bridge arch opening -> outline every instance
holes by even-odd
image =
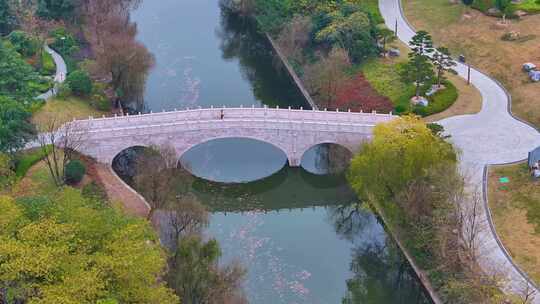
[[[121,151],[114,157],[111,165],[116,174],[122,179],[128,183],[132,184],[137,173],[137,159],[142,156],[146,153],[150,153],[151,149],[152,148],[148,147],[139,145],[137,146],[132,146]]]
[[[216,182],[227,183],[244,183],[259,180],[270,176],[281,170],[287,164],[288,159],[285,151],[275,145],[258,139],[245,137],[227,137],[223,138],[210,139],[191,148],[181,155],[179,161],[180,165],[194,175],[200,178]]]
[[[304,152],[302,156],[300,164],[307,172],[317,175],[333,175],[340,174],[346,171],[350,164],[350,162],[353,156],[353,152],[347,147],[334,143],[323,143],[313,146]]]

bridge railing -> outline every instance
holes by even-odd
[[[373,125],[393,119],[396,117],[390,114],[326,111],[317,111],[297,109],[282,109],[260,108],[251,107],[253,108],[220,108],[198,109],[144,114],[103,118],[91,118],[87,120],[74,121],[85,128],[90,130],[127,128],[135,126],[146,127],[157,125],[162,125],[183,123],[187,125],[195,123],[201,123],[208,124],[212,122],[242,121],[247,122],[263,121],[284,123],[293,122],[314,123],[314,125],[327,124],[346,124],[353,125],[364,124]]]
[[[256,130],[294,132],[327,132],[363,134],[368,135],[372,133],[373,124],[356,124],[333,122],[295,121],[289,120],[289,121],[269,119],[268,120],[252,119],[232,119],[230,120],[213,120],[183,121],[146,125],[136,125],[105,129],[101,128],[97,129],[90,129],[85,132],[90,140],[102,140],[106,138],[112,138],[116,139],[124,137],[141,137],[169,134],[177,134],[179,130],[183,132],[213,130],[235,130],[231,132],[233,136],[235,131],[250,129]]]

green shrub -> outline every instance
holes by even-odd
[[[373,20],[376,24],[384,24],[384,19],[380,13],[378,0],[364,0],[366,1],[361,1],[359,4],[362,10],[368,13]]]
[[[66,81],[74,95],[83,96],[90,94],[92,91],[92,85],[93,87],[92,81],[89,76],[85,71],[80,70],[76,70],[68,75]]]
[[[15,179],[15,172],[13,171],[12,162],[11,158],[6,154],[0,153],[0,191],[4,191],[2,190],[9,188],[13,183]]]
[[[41,46],[39,40],[37,38],[30,35],[25,32],[21,31],[13,31],[7,37],[9,41],[13,46],[16,50],[18,52],[25,57],[30,57],[36,54]]]
[[[85,197],[96,200],[97,201],[106,201],[107,199],[107,195],[105,190],[99,185],[94,181],[92,181],[92,182],[86,185],[82,188],[82,193]]]
[[[41,58],[41,71],[40,71],[42,75],[54,75],[56,72],[56,66],[52,57],[49,53],[45,52],[43,52]]]
[[[70,96],[72,95],[72,93],[71,89],[68,84],[64,83],[59,85],[58,86],[58,90],[56,96],[57,98],[65,100]]]
[[[83,178],[86,172],[86,169],[84,165],[81,161],[77,160],[72,160],[66,165],[65,172],[65,181],[69,184],[74,185],[79,183]]]
[[[50,46],[55,50],[64,56],[71,56],[76,53],[80,50],[79,45],[75,37],[70,33],[63,27],[58,27],[50,32],[49,35],[54,38],[54,42]]]
[[[418,106],[414,108],[414,112],[419,115],[423,116],[423,117],[442,112],[452,106],[457,99],[459,95],[457,89],[451,82],[447,81],[444,84],[446,88],[443,90],[439,91],[432,96],[428,97],[429,105],[425,107]]]
[[[50,79],[43,77],[34,81],[30,81],[29,80],[28,85],[31,89],[36,91],[42,93],[46,92],[53,87],[53,81]]]
[[[112,109],[112,105],[110,101],[105,97],[101,97],[96,103],[96,109],[103,112],[110,112]]]
[[[48,197],[42,196],[31,197],[29,196],[25,196],[23,197],[17,198],[17,204],[20,205],[24,215],[29,219],[33,221],[37,220],[45,216],[49,215],[51,210],[50,201]]]

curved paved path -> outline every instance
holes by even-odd
[[[56,71],[54,79],[54,84],[53,88],[46,92],[36,97],[38,99],[47,100],[57,94],[57,85],[62,83],[65,81],[67,73],[67,66],[63,58],[57,52],[52,49],[46,44],[44,46],[44,50],[51,55],[55,63],[56,67]]]
[[[468,188],[473,191],[486,191],[484,181],[484,171],[487,165],[513,162],[525,159],[529,151],[540,145],[540,133],[534,128],[518,120],[511,115],[509,109],[511,100],[505,89],[497,82],[479,71],[471,69],[472,84],[481,92],[483,100],[482,110],[477,114],[457,116],[445,119],[439,122],[451,136],[451,140],[456,147],[462,151],[461,158],[461,169],[469,177]],[[478,238],[481,245],[479,263],[486,273],[502,276],[505,282],[505,291],[522,294],[529,280],[524,272],[515,265],[500,242],[493,227],[486,200],[484,202],[486,208],[482,208],[482,220],[490,226],[480,232]],[[397,21],[398,29],[397,37],[407,44],[415,34],[413,27],[408,23],[404,16],[400,0],[379,0],[380,9],[388,27],[394,29]],[[461,77],[467,78],[467,66],[458,62],[456,70]],[[537,288],[537,296],[531,303],[540,304],[540,292]]]

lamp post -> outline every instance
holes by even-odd
[[[59,38],[62,40],[62,50],[66,49],[65,48],[65,42],[66,38],[67,37],[63,36]]]

